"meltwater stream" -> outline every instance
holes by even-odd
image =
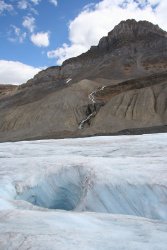
[[[85,125],[86,124],[88,123],[89,124],[92,118],[96,116],[97,112],[96,103],[96,94],[102,91],[103,91],[106,86],[103,86],[95,90],[89,94],[88,98],[91,102],[92,106],[92,110],[89,112],[88,113],[85,118],[81,120],[78,127],[79,129],[83,129]]]

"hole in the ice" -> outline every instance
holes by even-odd
[[[50,209],[74,210],[77,211],[88,211],[118,214],[132,215],[154,219],[167,220],[167,188],[161,185],[145,184],[147,183],[139,184],[140,183],[131,184],[122,181],[119,183],[112,183],[112,181],[108,183],[101,182],[97,180],[93,172],[89,171],[83,171],[83,168],[72,167],[69,169],[61,169],[60,173],[44,176],[42,180],[36,180],[39,182],[31,188],[21,184],[21,188],[16,189],[18,194],[16,199],[28,201],[34,205]]]
[[[17,195],[16,199],[19,200],[24,200],[29,202],[33,204],[34,205],[42,207],[51,209],[74,210],[77,206],[81,198],[83,193],[82,184],[82,178],[78,171],[74,171],[72,168],[70,171],[66,170],[65,173],[58,175],[53,174],[46,177],[35,186],[33,187],[26,187],[24,191],[21,193]]]

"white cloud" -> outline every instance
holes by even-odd
[[[167,1],[165,0],[115,0],[103,0],[96,4],[87,5],[82,11],[75,19],[70,22],[69,27],[69,44],[63,44],[62,47],[56,49],[47,53],[48,57],[51,58],[55,57],[57,61],[57,64],[61,64],[65,60],[73,56],[76,56],[90,48],[91,45],[97,45],[99,40],[102,36],[106,36],[108,32],[112,30],[120,21],[132,18],[138,20],[147,20],[155,24],[159,24],[163,29],[167,30],[166,16],[167,10]]]
[[[9,12],[13,10],[13,6],[11,4],[7,4],[5,1],[1,0],[0,1],[0,15],[4,13],[2,12],[8,11]]]
[[[12,42],[17,42],[17,41],[21,43],[25,40],[27,34],[25,33],[27,32],[22,32],[21,29],[14,25],[11,25],[11,30],[9,32],[9,36],[8,40]]]
[[[27,10],[35,14],[38,14],[38,12],[34,7],[34,5],[38,5],[39,4],[41,0],[19,0],[17,6],[19,9],[23,10]]]
[[[35,18],[31,16],[28,16],[24,17],[24,19],[22,25],[26,28],[31,32],[33,32],[35,28]]]
[[[36,68],[22,63],[17,61],[12,61],[0,60],[0,84],[19,84],[24,83],[29,79],[31,78],[41,70],[41,68]]]
[[[27,0],[22,0],[18,1],[18,8],[24,10],[28,8],[28,4],[29,5]]]
[[[49,0],[49,2],[53,4],[55,6],[59,5],[58,4],[58,1],[56,0]]]
[[[45,47],[49,46],[49,32],[38,32],[40,33],[32,34],[32,35],[30,39],[31,39],[31,40],[36,46],[41,47]]]
[[[57,63],[60,64],[61,64],[63,60],[64,62],[64,59],[74,57],[76,55],[78,55],[85,51],[87,51],[87,47],[79,44],[74,44],[71,46],[70,46],[65,43],[61,47],[55,50],[47,52],[47,56],[50,58],[58,58]],[[68,58],[67,56],[68,54]]]
[[[41,0],[31,0],[32,3],[36,5],[38,5],[39,4]]]

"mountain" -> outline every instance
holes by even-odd
[[[17,85],[4,84],[0,84],[0,97],[5,96],[3,95],[8,95],[9,93],[9,95],[15,91],[15,89],[16,91],[18,87],[17,86]]]
[[[0,94],[0,141],[12,141],[28,139],[57,138],[95,135],[98,134],[141,133],[150,131],[154,132],[167,131],[167,37],[167,33],[152,23],[145,21],[126,20],[117,25],[107,36],[102,38],[97,46],[93,46],[86,52],[77,57],[66,60],[61,66],[54,66],[40,72],[26,83]]]

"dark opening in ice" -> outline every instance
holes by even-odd
[[[45,178],[36,185],[32,187],[26,187],[24,191],[21,193],[17,195],[16,199],[28,201],[34,205],[42,207],[52,209],[74,210],[79,202],[82,195],[83,190],[82,189],[82,181],[79,172],[71,170],[66,172],[62,174],[56,174],[50,175]]]

